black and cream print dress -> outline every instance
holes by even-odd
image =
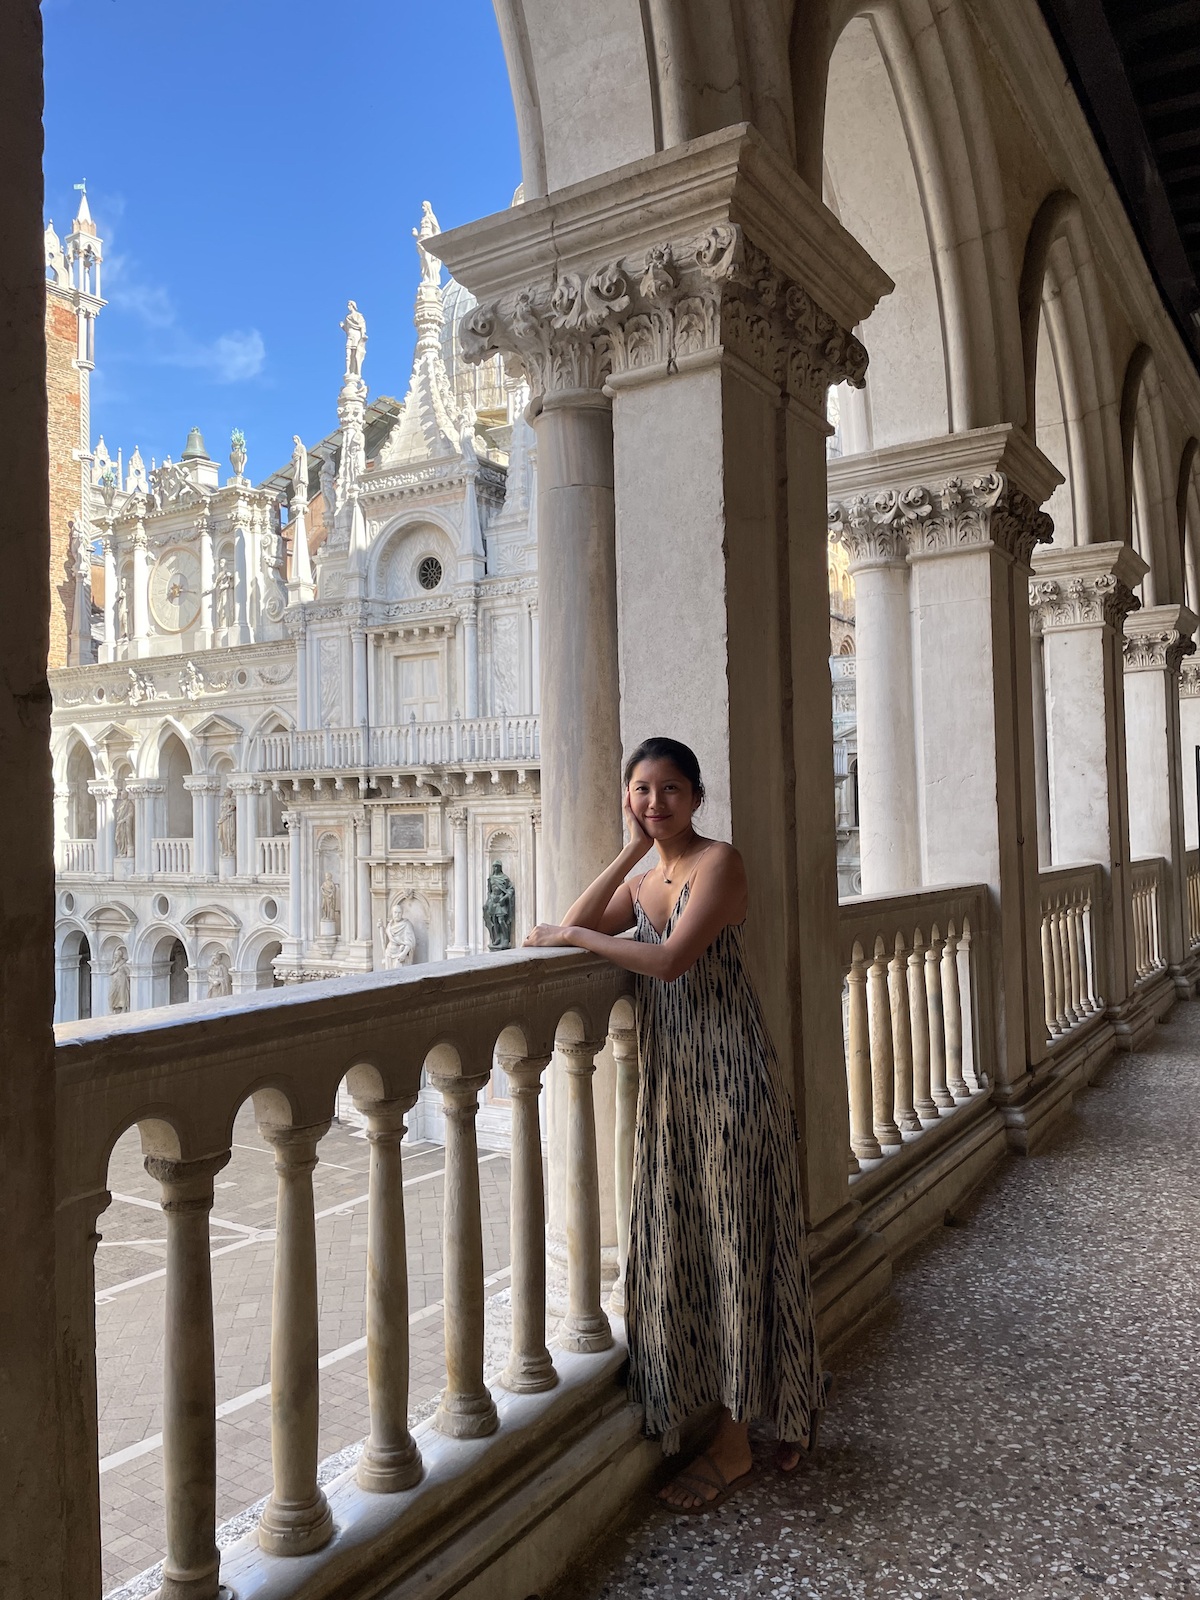
[[[663,1436],[664,1453],[679,1450],[679,1427],[691,1413],[714,1402],[727,1406],[735,1421],[758,1420],[773,1425],[782,1441],[807,1444],[812,1412],[822,1401],[801,1205],[797,1190],[794,1116],[746,964],[741,926],[726,926],[691,969],[672,982],[638,976],[637,1013],[641,1063],[626,1292],[631,1398],[644,1407],[646,1433]],[[663,943],[686,903],[691,883],[684,886],[661,936],[635,897],[636,939]]]

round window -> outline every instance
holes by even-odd
[[[73,912],[75,908],[75,897],[69,892],[65,892],[61,898],[61,904],[63,911],[69,914]]]
[[[278,915],[278,904],[274,899],[266,898],[261,904],[261,911],[266,920],[274,922]]]
[[[418,569],[418,580],[420,585],[424,590],[431,591],[439,587],[443,576],[443,569],[440,560],[433,556],[427,556],[421,560]]]
[[[165,895],[158,895],[154,902],[154,908],[157,915],[165,917],[169,914],[170,908],[170,903],[168,899]]]

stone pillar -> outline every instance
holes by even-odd
[[[458,606],[458,614],[463,630],[463,679],[462,700],[465,718],[471,719],[479,716],[479,675],[477,606],[472,600]]]
[[[1158,855],[1168,861],[1164,902],[1160,909],[1162,950],[1181,997],[1191,996],[1192,983],[1183,970],[1189,956],[1180,725],[1180,671],[1183,658],[1195,651],[1196,616],[1184,606],[1171,604],[1145,608],[1128,619],[1124,636],[1125,672],[1124,686],[1131,860]]]
[[[1200,763],[1196,753],[1200,748],[1200,662],[1186,661],[1182,664],[1180,688],[1181,768],[1186,849],[1192,850],[1200,846],[1200,819],[1198,815],[1198,788],[1200,784]]]
[[[833,767],[829,689],[825,403],[829,383],[863,381],[867,354],[850,333],[891,285],[811,191],[750,129],[730,128],[639,162],[636,171],[587,181],[539,205],[536,226],[519,209],[439,236],[441,257],[481,301],[460,332],[467,359],[502,352],[521,363],[530,380],[538,439],[539,608],[546,616],[542,679],[542,769],[545,835],[542,910],[554,917],[615,852],[620,840],[619,747],[665,731],[695,746],[711,794],[698,825],[742,850],[750,882],[749,950],[771,1032],[791,1080],[805,1144],[803,1182],[816,1255],[847,1249],[838,1319],[871,1299],[884,1275],[877,1243],[851,1237],[856,1210],[847,1187],[848,1124],[841,1037]],[[606,395],[612,395],[613,475],[608,477]],[[566,794],[588,796],[596,811],[583,819]],[[611,488],[615,519],[615,575],[607,533]],[[618,651],[604,585],[614,584]]]
[[[308,663],[307,640],[301,618],[295,635],[296,659],[297,727],[304,730],[309,727],[308,714]]]
[[[356,862],[357,920],[356,939],[372,948],[370,861],[371,845],[371,827],[369,817],[363,816],[355,821]]]
[[[215,1174],[226,1166],[231,1152],[225,1151],[210,1157],[187,1161],[146,1157],[146,1170],[160,1183],[167,1231],[163,1373],[163,1465],[166,1544],[159,1600],[217,1600],[220,1556],[216,1543],[216,1419],[214,1342],[209,1227]]]
[[[106,779],[88,781],[88,788],[96,803],[96,877],[112,877],[114,869],[115,849],[115,825],[113,807],[118,791],[115,783]]]
[[[110,662],[116,659],[115,606],[117,583],[117,570],[115,556],[113,531],[110,523],[106,530],[103,540],[104,597],[103,608],[103,644],[100,656],[101,661]]]
[[[53,832],[54,840],[54,860],[59,871],[63,870],[65,855],[62,844],[70,835],[70,788],[64,785],[55,785],[53,792],[54,822]]]
[[[1111,916],[1093,921],[1098,939],[1108,930],[1097,979],[1098,990],[1110,1008],[1121,1009],[1134,984],[1134,952],[1130,920],[1128,795],[1126,775],[1122,635],[1126,617],[1139,606],[1133,589],[1145,574],[1146,564],[1130,546],[1118,542],[1038,550],[1029,595],[1034,626],[1041,637],[1050,845],[1047,866],[1099,862],[1109,880]]]
[[[134,874],[140,876],[149,875],[152,869],[152,840],[157,828],[160,803],[166,792],[166,785],[155,780],[141,779],[129,779],[126,783],[126,791],[133,799],[135,808],[134,825]]]
[[[192,796],[193,812],[192,838],[193,842],[192,870],[195,875],[215,878],[218,868],[216,830],[217,801],[221,791],[221,783],[206,774],[186,775],[183,780],[184,786]]]
[[[199,541],[201,608],[196,630],[196,650],[201,651],[211,649],[213,640],[214,602],[213,598],[214,578],[214,561],[213,534],[210,528],[206,528],[201,534]]]
[[[303,934],[302,915],[303,880],[302,875],[302,817],[298,811],[292,810],[284,813],[284,823],[289,839],[289,910],[288,924],[290,936],[295,946],[294,953],[298,955]]]
[[[468,814],[465,807],[453,807],[446,813],[452,829],[454,918],[453,942],[447,949],[447,956],[463,956],[470,952],[468,859],[467,840],[467,826]]]
[[[131,625],[133,636],[131,654],[139,657],[145,654],[149,633],[148,585],[149,571],[147,541],[144,527],[139,520],[131,537],[133,556],[132,609]]]
[[[533,714],[540,715],[541,705],[541,656],[539,610],[537,602],[533,601],[530,605],[531,625],[531,649],[532,653],[531,676],[531,710]]]
[[[855,582],[855,701],[858,735],[859,834],[862,893],[867,896],[917,887],[921,876],[913,689],[907,537],[902,522],[878,518],[857,486],[857,457],[829,463],[830,530],[849,554],[849,571]]]
[[[259,780],[248,774],[236,774],[229,778],[228,785],[235,798],[236,814],[236,875],[241,878],[254,877],[257,872],[258,804]]]
[[[351,710],[353,727],[365,730],[367,722],[367,681],[366,632],[360,628],[351,629]],[[364,749],[363,756],[365,761],[367,753]]]
[[[333,1520],[326,1498],[317,1483],[319,1408],[318,1303],[312,1173],[317,1163],[316,1148],[329,1123],[297,1128],[260,1124],[261,1133],[275,1149],[278,1185],[271,1349],[271,1417],[273,1490],[259,1520],[259,1546],[273,1555],[301,1555],[320,1548],[333,1536]]]

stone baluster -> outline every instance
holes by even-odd
[[[444,1317],[447,1382],[433,1422],[440,1431],[454,1438],[481,1438],[497,1430],[498,1417],[492,1396],[484,1381],[484,1272],[476,1130],[479,1091],[487,1084],[489,1073],[462,1076],[431,1071],[430,1081],[443,1097],[445,1124],[445,1199],[443,1245]]]
[[[867,982],[874,1136],[882,1147],[898,1147],[903,1141],[894,1119],[894,1074],[890,1000],[888,989],[888,961],[883,938],[877,936]]]
[[[504,1387],[516,1393],[540,1392],[556,1386],[557,1376],[546,1345],[546,1283],[545,1208],[539,1104],[543,1073],[551,1058],[550,1054],[525,1056],[502,1054],[499,1059],[510,1085],[512,1108],[511,1182],[512,1344],[508,1362],[500,1380]]]
[[[1052,1001],[1056,1033],[1063,1033],[1067,1025],[1064,1013],[1064,972],[1062,942],[1062,919],[1059,899],[1057,895],[1053,899],[1050,914],[1051,948],[1051,978]]]
[[[1069,974],[1068,995],[1068,1004],[1071,1021],[1076,1024],[1082,1021],[1085,1015],[1082,999],[1082,994],[1078,908],[1075,891],[1068,892],[1065,910],[1066,955]]]
[[[942,952],[942,1000],[946,1041],[946,1082],[948,1090],[955,1099],[968,1098],[970,1093],[963,1076],[963,1038],[961,1001],[957,957],[958,940],[953,920],[948,925]]]
[[[930,1095],[939,1110],[954,1108],[955,1101],[947,1086],[946,1033],[942,988],[942,967],[943,943],[937,924],[932,924],[930,942],[925,955],[925,980],[930,1046]]]
[[[1043,979],[1043,1008],[1048,1039],[1053,1038],[1058,1030],[1054,993],[1053,973],[1054,969],[1052,924],[1053,907],[1043,903],[1040,929]]]
[[[595,1056],[603,1047],[603,1041],[583,1040],[558,1044],[568,1086],[567,1129],[566,1219],[568,1270],[568,1309],[558,1336],[563,1348],[578,1353],[594,1353],[610,1348],[613,1342],[610,1325],[601,1305],[601,1230],[598,1167],[592,1080],[595,1070]]]
[[[390,1493],[408,1489],[419,1481],[423,1472],[421,1457],[408,1427],[409,1367],[410,1363],[408,1277],[401,1144],[406,1131],[404,1118],[417,1099],[415,1095],[391,1101],[355,1100],[356,1108],[368,1118],[369,1174],[366,1318],[367,1366],[370,1432],[356,1470],[358,1486],[373,1493]]]
[[[625,1291],[630,1237],[632,1186],[639,1073],[639,1056],[636,1032],[633,1028],[612,1027],[610,1037],[616,1071],[615,1139],[615,1202],[617,1229],[618,1275],[610,1295],[609,1305],[612,1312],[623,1316],[626,1308]]]
[[[883,1154],[873,1129],[871,1034],[867,990],[866,963],[861,945],[856,941],[853,947],[851,965],[847,976],[848,996],[848,1086],[851,1150],[855,1159],[876,1159]]]
[[[921,1132],[921,1125],[914,1106],[913,1043],[912,1039],[907,978],[908,957],[902,932],[897,932],[895,939],[895,953],[888,969],[888,985],[890,1001],[892,1045],[894,1064],[894,1098],[895,1118],[900,1131]]]
[[[326,1122],[299,1128],[260,1123],[260,1132],[274,1148],[278,1181],[271,1340],[271,1426],[273,1490],[259,1520],[259,1545],[270,1555],[301,1555],[320,1548],[333,1536],[332,1514],[317,1480],[319,1406],[318,1301],[312,1173],[317,1163],[316,1146],[330,1125]]]
[[[925,943],[919,928],[915,933],[907,964],[907,984],[913,1071],[913,1104],[918,1122],[938,1120],[939,1111],[931,1096],[930,1083],[930,1042],[929,1013],[925,990]]]
[[[217,1600],[220,1558],[216,1542],[216,1403],[209,1219],[214,1197],[214,1176],[229,1162],[230,1150],[210,1156],[186,1161],[149,1156],[145,1161],[146,1170],[160,1184],[162,1209],[166,1219],[166,1261],[163,1396],[163,1468],[166,1544],[159,1600]]]

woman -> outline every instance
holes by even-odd
[[[695,754],[675,739],[649,738],[631,755],[624,774],[629,844],[571,907],[562,926],[538,925],[524,942],[538,947],[571,945],[592,951],[637,974],[641,1067],[626,1294],[631,1396],[645,1408],[647,1433],[662,1433],[664,1454],[679,1450],[679,1429],[689,1415],[713,1403],[723,1407],[715,1438],[706,1450],[659,1492],[662,1502],[681,1513],[714,1509],[753,1468],[747,1429],[756,1417],[774,1424],[780,1441],[777,1464],[789,1471],[815,1439],[816,1411],[823,1403],[795,1166],[795,1120],[745,961],[742,933],[748,898],[744,865],[736,848],[697,834],[692,822],[705,794]],[[626,876],[653,846],[660,864],[635,878]],[[635,940],[615,937],[633,927]]]

